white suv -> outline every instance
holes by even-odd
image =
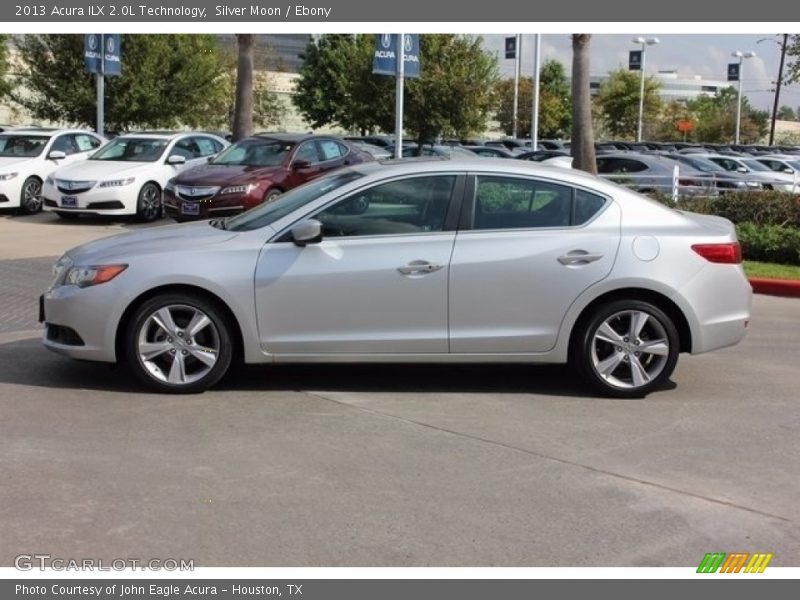
[[[105,143],[105,139],[92,132],[68,129],[16,128],[0,132],[0,208],[17,208],[24,214],[37,213],[42,207],[42,185],[47,176],[59,167],[83,160]]]
[[[167,182],[181,171],[204,164],[230,143],[214,134],[187,132],[147,132],[125,134],[114,139],[84,162],[60,168],[47,178],[43,188],[44,210],[54,212],[63,218],[74,218],[81,214],[108,215],[135,215],[140,221],[152,221],[162,216],[162,192]]]

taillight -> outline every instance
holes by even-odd
[[[729,242],[731,243],[711,244],[696,244],[691,246],[692,250],[710,262],[716,263],[737,264],[742,262],[741,247],[738,242]]]

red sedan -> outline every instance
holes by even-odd
[[[284,192],[326,173],[345,166],[374,160],[371,155],[340,139],[324,136],[296,134],[260,134],[242,140],[224,150],[207,164],[184,172],[169,181],[164,190],[165,213],[179,221],[202,219],[238,214],[259,204],[272,200]]]

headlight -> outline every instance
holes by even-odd
[[[48,175],[45,180],[45,184],[51,186],[55,186],[54,181],[52,177]]]
[[[62,284],[65,273],[72,265],[72,260],[65,254],[54,264],[51,270],[53,280],[51,284],[51,288]]]
[[[221,194],[248,193],[253,190],[256,186],[256,184],[250,184],[246,185],[242,185],[230,186],[222,189],[220,193]]]
[[[0,174],[0,181],[7,181],[17,177],[19,173],[15,172],[9,172],[11,173]]]
[[[128,264],[116,264],[112,265],[75,266],[68,270],[64,283],[68,285],[75,285],[82,288],[100,284],[110,281],[127,268]]]
[[[128,177],[130,178],[112,180],[104,181],[100,183],[98,187],[102,188],[113,187],[119,187],[129,185],[135,181],[135,177]]]

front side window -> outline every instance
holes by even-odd
[[[482,176],[477,178],[474,209],[473,229],[482,230],[515,229],[575,226],[583,224],[593,217],[604,205],[605,199],[601,196],[566,186],[542,181],[506,177]]]
[[[301,160],[306,161],[311,164],[315,164],[321,161],[317,149],[315,141],[309,141],[300,145],[295,154],[294,160]]]
[[[215,141],[210,138],[201,137],[194,138],[199,152],[198,156],[203,157],[211,156],[219,152],[218,145]]]
[[[154,162],[160,159],[164,152],[168,144],[167,140],[156,138],[136,138],[120,137],[115,139],[92,156],[89,160],[121,161],[128,162]]]
[[[411,234],[443,231],[456,176],[440,176],[418,177],[384,183],[356,193],[314,215],[323,225],[323,237],[343,237]]]

